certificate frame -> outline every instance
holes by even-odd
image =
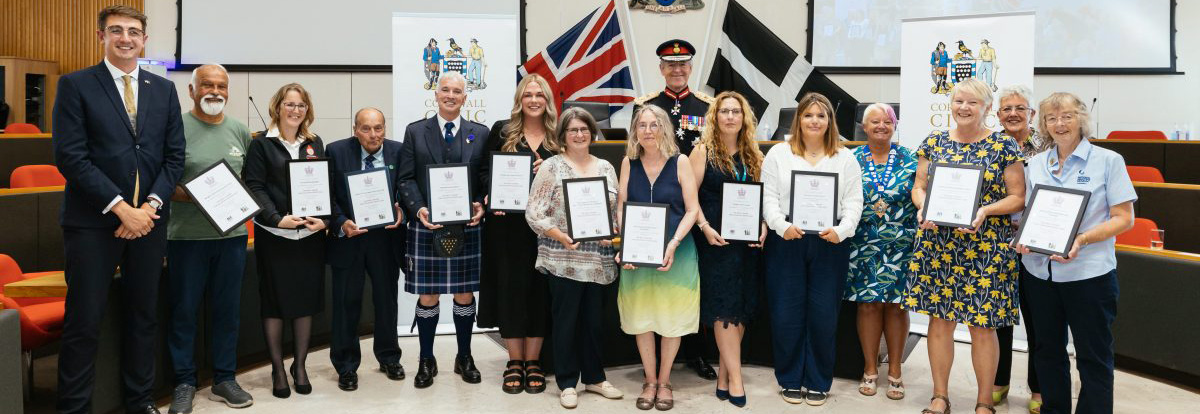
[[[527,210],[528,196],[528,189],[531,188],[534,175],[532,171],[532,166],[535,156],[531,153],[492,151],[489,157],[489,174],[494,174],[490,177],[488,190],[489,198],[488,209],[492,211],[502,211],[508,213],[523,213]],[[497,199],[494,197],[496,180],[494,175],[497,170],[495,167],[498,157],[528,158],[530,167],[527,189],[527,196],[521,208],[509,208],[506,206],[496,207]]]
[[[792,170],[790,183],[788,219],[794,226],[803,231],[804,234],[818,234],[826,228],[831,228],[838,224],[839,201],[840,191],[839,174],[831,172],[810,171],[802,170]],[[793,222],[795,219],[794,213],[795,209],[796,189],[796,183],[798,179],[805,176],[816,177],[833,178],[833,184],[832,221],[829,226],[817,226],[822,227],[820,230],[806,229]]]
[[[1014,238],[1018,243],[1022,243],[1022,238],[1032,215],[1037,212],[1030,210],[1040,195],[1050,195],[1054,193],[1060,193],[1077,195],[1082,197],[1082,201],[1074,212],[1074,219],[1066,243],[1061,250],[1037,247],[1026,245],[1029,250],[1047,255],[1056,255],[1066,258],[1074,244],[1080,228],[1086,208],[1090,200],[1091,192],[1075,189],[1040,184],[1036,184],[1025,210],[1021,224]]]
[[[227,235],[235,229],[242,226],[256,215],[263,210],[261,205],[250,190],[235,172],[225,159],[223,159],[205,168],[198,173],[195,178],[181,185],[185,192],[191,200],[197,200],[188,185],[207,173],[216,168],[224,168],[232,175],[243,191],[248,194],[256,207],[253,211],[248,212],[244,217],[235,224],[223,230],[207,209],[201,204],[197,202],[193,202],[212,226],[223,236]]]
[[[717,229],[721,237],[730,242],[753,244],[758,244],[762,235],[763,209],[764,201],[763,197],[764,193],[763,183],[756,182],[724,181],[722,184],[721,199],[722,210],[720,215],[721,221],[721,229]],[[749,235],[743,234],[740,237],[734,233],[732,238],[725,228],[727,223],[725,207],[725,196],[735,194],[734,191],[746,190],[740,186],[757,188],[757,224],[754,228],[753,233]]]
[[[471,222],[471,218],[474,213],[473,207],[474,197],[473,190],[476,180],[471,173],[471,168],[469,163],[446,163],[446,164],[426,165],[425,188],[425,197],[427,205],[429,209],[429,223],[439,225],[467,224]],[[465,168],[467,172],[467,204],[466,208],[467,214],[462,219],[437,220],[432,205],[432,191],[431,176],[438,170],[451,168]]]
[[[638,267],[646,267],[659,268],[664,266],[666,248],[672,237],[668,234],[669,212],[669,204],[657,203],[631,202],[626,202],[623,207],[623,212],[622,217],[624,222],[621,228],[622,249],[621,254],[622,264],[629,264]],[[660,209],[664,210],[663,231],[663,242],[658,255],[663,258],[663,262],[657,263],[633,259],[627,254],[628,241],[627,232],[631,226],[627,225],[630,217],[629,212],[631,207],[638,208],[647,208]]]
[[[289,204],[288,211],[291,215],[298,217],[331,218],[333,207],[332,198],[332,183],[329,177],[328,173],[331,167],[331,160],[328,158],[315,158],[313,159],[291,159],[286,161],[285,166],[285,171],[287,176]],[[327,186],[325,204],[329,206],[328,211],[320,211],[318,208],[318,214],[301,214],[293,210],[295,206],[293,200],[294,188],[291,173],[294,164],[303,164],[304,163],[323,163],[325,166]]]
[[[396,219],[395,215],[395,211],[393,207],[396,199],[394,192],[395,190],[391,175],[387,173],[389,170],[386,166],[366,170],[352,171],[344,173],[343,181],[346,186],[346,194],[349,199],[350,203],[348,214],[349,218],[361,229],[373,229],[385,227],[395,223]],[[380,218],[380,223],[363,226],[359,220],[355,209],[354,194],[351,190],[351,177],[366,174],[378,174],[383,173],[388,194],[389,200],[388,205],[391,212],[390,220],[384,220],[387,218]]]
[[[606,240],[614,238],[612,215],[612,206],[608,200],[609,189],[606,177],[587,177],[585,178],[562,179],[562,190],[564,198],[564,204],[567,216],[567,234],[573,241],[578,242]],[[568,186],[575,184],[591,182],[599,181],[603,189],[605,204],[605,214],[608,224],[605,234],[598,235],[590,237],[574,238],[574,224],[572,218],[571,204],[569,195]]]
[[[980,202],[982,195],[982,189],[985,167],[981,165],[972,165],[941,162],[935,162],[931,167],[926,183],[926,192],[925,199],[922,205],[922,215],[928,215],[928,207],[933,195],[933,185],[934,179],[940,171],[945,174],[952,169],[958,169],[975,170],[979,172],[978,177],[976,181],[972,207],[967,224],[954,223],[938,220],[928,220],[939,226],[959,228],[972,228],[969,223],[974,221],[980,207]],[[926,220],[926,217],[918,217],[918,220]]]

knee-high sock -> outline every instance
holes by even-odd
[[[458,356],[471,356],[471,338],[476,312],[476,303],[473,297],[471,302],[467,304],[454,303],[453,310],[458,346]]]
[[[429,358],[433,357],[433,345],[440,313],[440,307],[437,303],[429,307],[422,306],[419,302],[416,306],[415,315],[416,323],[418,330],[421,358]]]

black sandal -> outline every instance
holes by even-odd
[[[525,380],[525,391],[531,394],[535,394],[543,392],[546,388],[546,378],[543,370],[541,369],[539,360],[529,360],[525,362],[526,377]],[[539,384],[534,385],[535,382]]]
[[[511,360],[506,363],[507,368],[503,373],[503,378],[502,389],[505,393],[512,394],[517,394],[523,392],[525,381],[525,374],[523,361],[517,360]],[[515,383],[515,385],[510,385],[510,383]]]

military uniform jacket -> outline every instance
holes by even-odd
[[[689,155],[694,147],[698,142],[705,125],[705,115],[714,98],[705,94],[685,88],[682,92],[676,93],[668,89],[655,93],[648,94],[634,100],[635,106],[635,111],[645,104],[652,104],[658,106],[666,111],[673,125],[671,133],[675,138],[677,146],[682,154]],[[632,136],[628,139],[637,139]]]

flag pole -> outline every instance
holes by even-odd
[[[701,57],[700,62],[702,66],[701,71],[701,75],[699,79],[698,89],[710,92],[716,92],[708,90],[712,88],[706,86],[706,80],[709,74],[711,64],[707,60],[708,51],[710,50],[713,43],[711,37],[712,29],[716,14],[716,9],[720,6],[728,7],[728,2],[712,2],[711,5],[703,45],[701,48]]]
[[[625,40],[629,46],[626,50],[627,57],[631,58],[633,65],[630,72],[637,95],[644,93],[642,88],[641,81],[638,71],[641,67],[638,57],[638,49],[634,40],[635,37],[632,28],[630,13],[627,2],[623,1],[609,0],[615,2],[616,7],[620,9],[618,17],[622,24],[622,31],[625,35]]]

